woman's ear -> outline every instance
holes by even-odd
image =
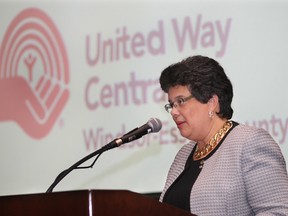
[[[217,95],[215,93],[209,100],[208,102],[209,110],[213,112],[219,112],[219,99]]]

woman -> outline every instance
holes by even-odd
[[[217,61],[203,56],[193,56],[166,68],[161,74],[160,81],[162,90],[168,94],[168,104],[164,107],[171,115],[177,126],[182,136],[192,141],[182,147],[176,156],[170,168],[163,192],[160,197],[160,201],[171,204],[197,215],[268,215],[288,215],[288,179],[285,162],[279,147],[268,133],[264,130],[243,125],[231,120],[233,113],[231,106],[233,95],[232,84]]]

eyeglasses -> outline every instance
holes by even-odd
[[[194,97],[195,96],[191,95],[187,97],[181,97],[177,98],[174,102],[171,102],[167,104],[164,106],[165,110],[169,113],[171,113],[171,112],[174,106],[174,108],[175,108],[179,106],[180,107],[184,105],[185,103],[185,102]]]

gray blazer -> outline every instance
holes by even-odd
[[[202,169],[192,189],[190,199],[190,208],[192,213],[201,216],[240,215],[238,216],[253,215],[288,215],[288,177],[285,162],[279,146],[265,130],[255,128],[240,124],[233,129],[225,139],[219,148],[210,158],[206,160]],[[190,142],[182,147],[177,154],[170,168],[163,192],[160,197],[160,201],[162,202],[165,192],[176,179],[184,169],[185,163],[195,144],[194,142]]]

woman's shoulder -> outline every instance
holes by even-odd
[[[244,124],[232,121],[234,122],[232,123],[236,125],[235,126],[231,132],[231,135],[240,139],[240,138],[245,139],[253,139],[257,138],[262,137],[272,138],[270,134],[265,130],[263,128],[259,128],[254,126],[251,126]]]
[[[227,138],[227,142],[235,144],[232,146],[237,146],[240,148],[244,147],[248,149],[255,148],[267,148],[265,147],[271,148],[275,148],[279,149],[278,145],[273,138],[269,133],[269,132],[262,128],[260,128],[239,123],[237,123],[237,124],[230,133],[228,137]]]

